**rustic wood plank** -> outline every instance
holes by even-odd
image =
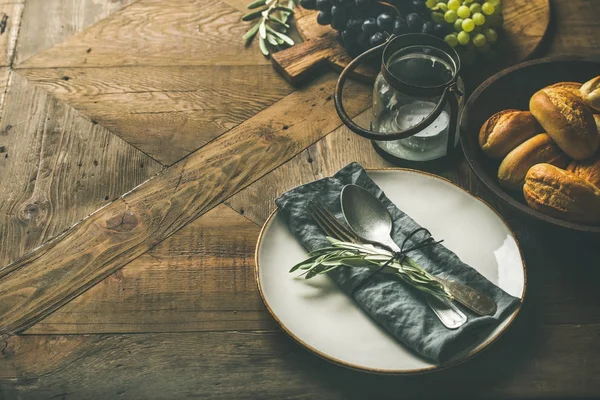
[[[0,22],[4,19],[6,19],[6,25],[2,28],[0,28],[0,66],[8,66],[12,64],[17,36],[19,32],[23,7],[23,1],[0,1]]]
[[[253,253],[260,228],[225,205],[219,205],[125,267],[26,331],[25,334],[68,334],[234,330],[251,330],[272,329],[277,326],[266,310],[261,300],[255,283]]]
[[[45,91],[28,82],[17,74],[13,73],[0,128],[0,179],[3,185],[0,197],[0,264],[5,265],[58,234],[88,215],[157,173],[161,169],[160,165],[109,132],[48,95]]]
[[[597,12],[598,4],[596,0],[585,0],[569,1],[551,0],[551,4],[554,15],[549,30],[549,35],[548,39],[540,50],[540,54],[567,54],[592,55],[600,45],[600,27],[598,24]]]
[[[8,89],[8,84],[10,75],[13,73],[10,69],[9,67],[0,67],[0,115],[2,111],[3,110],[6,96],[6,93]]]
[[[234,195],[226,200],[226,204],[261,226],[276,207],[274,200],[288,190],[296,186],[331,175],[348,163],[355,161],[360,163],[367,168],[393,167],[393,165],[380,158],[372,147],[369,140],[363,138],[353,133],[345,126],[341,126],[330,134],[311,146],[307,150]],[[364,125],[370,118],[370,109],[357,117],[356,122],[360,125]]]
[[[334,116],[332,94],[336,77],[329,74],[303,90],[296,91],[166,170],[161,174],[98,211],[60,236],[31,252],[16,262],[0,270],[0,333],[11,334],[22,331],[76,297],[171,235],[230,196],[291,158],[338,126],[340,120]],[[349,110],[352,115],[360,112],[370,101],[370,91],[364,85],[354,84],[348,87]]]
[[[246,24],[240,22],[241,12],[219,1],[203,0],[140,0],[135,3],[106,18],[84,31],[55,46],[20,63],[19,68],[139,66],[228,65],[264,65],[270,62],[258,50],[258,43],[253,43],[252,48],[245,48],[242,36],[248,28]]]
[[[223,1],[223,3],[227,4],[233,8],[240,11],[243,15],[249,11],[247,7],[247,5],[251,3],[251,1],[243,0],[221,0]]]
[[[596,372],[600,366],[596,343],[600,330],[600,325],[556,325],[536,327],[530,321],[536,318],[529,309],[501,339],[475,358],[451,369],[421,376],[398,377],[370,375],[338,367],[313,355],[279,332],[227,332],[160,334],[65,336],[17,336],[6,341],[0,354],[0,393],[7,398],[113,398],[119,395],[146,399],[190,397],[208,399],[254,398],[269,399],[361,399],[365,398],[398,399],[398,393],[407,398],[431,399],[466,398],[496,399],[500,397],[517,398],[593,398],[600,389]]]
[[[23,15],[15,57],[15,64],[19,64],[36,54],[49,48],[63,41],[135,1],[133,0],[27,0]]]
[[[172,164],[226,131],[237,125],[291,92],[293,88],[274,72],[270,65],[259,66],[179,67],[80,68],[41,69],[21,69],[19,72],[57,97],[162,163],[168,165]]]

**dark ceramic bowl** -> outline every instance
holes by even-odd
[[[481,150],[478,143],[478,136],[480,128],[486,120],[496,112],[506,109],[528,110],[529,99],[538,90],[551,84],[564,81],[584,82],[600,74],[600,59],[570,57],[540,59],[526,62],[506,69],[493,76],[480,85],[467,100],[460,124],[460,136],[462,149],[470,166],[476,175],[501,201],[524,215],[533,219],[572,230],[594,233],[600,233],[600,226],[574,223],[551,217],[531,208],[526,204],[522,192],[511,192],[501,187],[498,182],[497,173],[500,162],[488,158]]]

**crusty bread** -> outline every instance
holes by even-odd
[[[500,185],[509,189],[521,189],[524,183],[526,174],[531,167],[540,163],[548,163],[563,168],[567,166],[570,160],[546,133],[541,133],[529,139],[515,148],[507,155],[499,166],[498,177]]]
[[[517,146],[538,133],[542,132],[541,128],[531,113],[527,111],[521,111],[513,109],[507,109],[499,112],[490,117],[481,127],[479,135],[479,144],[483,152],[489,157],[495,159],[502,159],[512,150]]]
[[[576,95],[580,97],[581,95],[580,89],[582,85],[581,83],[577,82],[560,82],[550,85],[543,89],[552,89],[556,88],[563,89],[567,90]]]
[[[582,161],[574,161],[568,166],[567,170],[575,174],[591,183],[600,189],[600,152],[596,156]]]
[[[555,88],[551,89],[543,89],[535,93],[530,100],[530,111],[548,134],[567,155],[576,160],[586,159],[594,154],[600,145],[600,136],[592,112],[580,98],[565,89]]]
[[[580,90],[581,96],[585,103],[590,107],[596,111],[600,111],[600,75],[583,84]]]
[[[547,215],[567,221],[593,225],[600,224],[600,189],[571,172],[559,168],[549,164],[542,163],[531,167],[526,176],[523,192],[526,201],[529,206]]]

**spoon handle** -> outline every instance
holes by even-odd
[[[450,300],[436,297],[430,294],[427,294],[427,298],[428,304],[434,313],[446,328],[451,329],[456,329],[466,323],[468,319],[466,315]],[[401,251],[400,247],[395,243],[391,237],[384,240],[386,241],[379,243],[395,253]]]
[[[456,281],[443,279],[438,276],[434,276],[435,279],[439,281],[454,298],[457,301],[474,312],[482,316],[495,314],[497,307],[496,302],[488,296],[473,288]]]
[[[495,301],[488,296],[479,291],[461,283],[453,280],[447,280],[438,276],[432,275],[439,282],[444,285],[445,289],[453,296],[455,300],[477,314],[482,316],[495,314],[497,307]],[[400,251],[400,248],[391,238],[383,243],[383,245],[396,252]],[[446,315],[452,312],[452,310],[446,311]],[[458,315],[453,315],[459,320]],[[434,305],[430,303],[436,312]],[[439,316],[438,312],[435,313]]]

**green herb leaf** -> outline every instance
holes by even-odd
[[[258,31],[260,24],[261,23],[256,23],[254,26],[243,35],[243,39],[245,40],[247,44],[249,44],[255,36]]]
[[[266,26],[266,29],[277,36],[281,39],[287,44],[291,46],[294,45],[294,41],[291,38],[284,34],[276,31],[269,26]]]
[[[266,39],[266,24],[264,20],[260,23],[259,30],[259,34],[261,39]]]
[[[286,7],[282,6],[277,6],[272,8],[274,9],[272,10],[278,11],[282,11],[287,12],[293,14],[294,14],[294,10],[291,8]]]
[[[249,9],[253,9],[257,8],[266,4],[266,0],[255,0],[246,7]]]
[[[265,42],[264,38],[260,37],[259,38],[259,45],[260,49],[263,54],[263,55],[268,56],[269,54],[269,50]]]
[[[245,14],[241,19],[243,21],[250,21],[255,19],[261,16],[263,11],[267,10],[267,8],[264,8],[259,10]]]
[[[276,39],[275,36],[269,33],[268,35],[267,33],[267,40],[270,44],[274,46],[278,46],[279,44]]]
[[[289,25],[274,15],[269,15],[269,20],[273,22],[277,25],[287,28],[290,28],[290,25]]]

